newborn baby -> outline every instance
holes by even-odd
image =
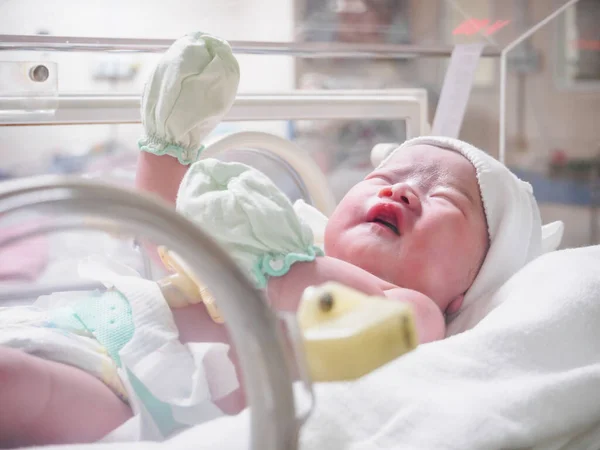
[[[413,306],[421,343],[430,342],[473,326],[487,312],[476,306],[518,270],[541,253],[539,213],[530,187],[484,152],[455,139],[421,137],[398,146],[367,178],[352,188],[327,221],[323,251],[315,242],[313,232],[268,178],[245,165],[208,160],[196,161],[203,148],[201,142],[232,105],[240,72],[228,46],[216,39],[197,33],[177,41],[160,62],[145,89],[141,107],[144,128],[136,180],[138,188],[158,194],[196,222],[228,250],[277,310],[295,311],[305,287],[335,280],[371,295],[381,295]],[[95,441],[139,412],[131,409],[133,375],[125,378],[129,403],[111,383],[74,362],[36,356],[15,344],[21,351],[0,346],[0,446]],[[226,328],[212,321],[202,303],[169,311],[154,283],[147,281],[151,286],[152,300],[116,287],[114,304],[125,311],[133,306],[131,334],[139,328],[135,309],[146,302],[149,309],[162,307],[161,324],[146,321],[144,330],[150,332],[168,323],[169,347],[185,352],[179,344],[190,342],[227,342]],[[104,362],[128,356],[105,335],[113,350],[103,350],[103,340],[90,331],[87,345],[105,352]],[[176,422],[169,405],[162,405],[169,414],[157,414],[169,423],[155,423],[169,432],[191,424]],[[244,405],[235,395],[218,404],[223,411],[234,412]],[[156,402],[144,404],[148,411],[156,407]]]
[[[371,295],[380,295],[413,305],[421,344],[442,338],[447,332],[445,318],[461,313],[450,324],[456,323],[478,299],[470,294],[477,288],[476,295],[497,288],[509,276],[540,252],[540,226],[535,202],[527,185],[514,178],[507,169],[482,152],[460,141],[441,138],[417,138],[400,146],[364,180],[351,189],[328,220],[324,238],[325,255],[317,256],[310,231],[296,253],[305,255],[290,265],[288,271],[278,276],[263,273],[267,297],[276,310],[295,311],[305,287],[335,280]],[[13,431],[8,444],[82,442],[96,440],[131,417],[131,409],[114,392],[92,375],[73,367],[0,347],[0,373],[6,380],[0,388],[4,406],[0,415],[0,432]],[[248,197],[264,195],[281,206],[276,212],[282,215],[280,222],[298,220],[298,230],[307,231],[290,204],[266,177],[250,168],[233,163],[236,174],[226,179],[219,189],[207,188],[201,180],[209,173],[208,181],[233,165],[214,160],[203,160],[192,165],[179,190],[178,209],[204,225],[208,232],[215,227],[225,231],[213,235],[227,248],[231,248],[223,233],[235,240],[236,231],[210,220],[210,206],[218,202],[214,198],[232,193],[231,186],[245,176],[271,189],[237,194],[238,205]],[[213,322],[201,303],[172,311],[181,342],[227,341],[226,328]],[[140,153],[139,170],[147,175],[138,180],[151,180],[151,185],[139,182],[140,188],[154,191],[175,202],[174,194],[181,178],[181,164],[176,158]],[[229,405],[221,403],[223,409],[232,412],[240,409],[244,403],[238,392]],[[492,191],[479,188],[491,178],[505,181],[504,185],[492,184]],[[245,250],[233,248],[233,256],[240,261],[248,260]],[[493,192],[501,192],[510,202],[490,202]],[[506,242],[516,226],[526,239],[515,237]],[[255,211],[248,220],[255,223],[264,212]],[[514,210],[515,205],[521,205],[518,217]],[[200,207],[204,215],[194,214]]]
[[[181,96],[174,79],[186,80],[185,68],[193,68],[197,65],[186,51],[182,49],[180,57],[161,64],[142,103],[142,116],[146,134],[141,143],[136,178],[137,188],[157,194],[169,203],[177,203],[177,210],[191,219],[229,251],[258,287],[266,289],[267,298],[277,310],[295,311],[305,287],[329,281],[337,281],[371,295],[382,295],[412,304],[415,309],[420,342],[429,342],[446,336],[446,321],[458,332],[477,322],[479,314],[473,306],[541,252],[541,226],[538,208],[530,185],[521,181],[502,164],[481,150],[459,140],[431,137],[419,138],[388,149],[393,150],[369,176],[349,191],[328,220],[322,250],[314,245],[313,232],[293,211],[292,205],[267,177],[244,165],[213,160],[197,160],[203,148],[202,140],[215,124],[215,114],[206,114],[207,109],[222,90],[207,85]]]
[[[443,338],[445,334],[445,316],[454,314],[461,308],[465,294],[477,275],[487,252],[489,238],[484,210],[473,165],[460,153],[435,146],[416,143],[392,154],[385,162],[349,191],[329,218],[325,234],[325,260],[316,263],[314,269],[302,264],[292,268],[288,277],[280,280],[274,279],[268,288],[271,295],[277,285],[280,301],[295,301],[307,285],[327,281],[331,278],[372,295],[385,295],[391,299],[412,303],[416,314],[418,334],[422,343]]]
[[[266,288],[268,299],[277,310],[295,311],[305,288],[329,281],[336,281],[371,295],[386,296],[391,299],[411,303],[416,314],[418,334],[422,343],[443,338],[445,334],[444,315],[457,312],[483,261],[488,247],[487,225],[474,166],[458,152],[418,142],[392,154],[384,163],[348,192],[329,219],[324,236],[325,255],[316,257],[311,241],[289,202],[265,176],[241,165],[208,160],[194,164],[182,183],[177,204],[178,210],[195,221],[227,249],[260,287]],[[297,261],[279,270],[278,276],[265,264],[256,265],[264,256],[290,260],[290,254]],[[257,243],[239,239],[240,235],[256,236]],[[163,161],[161,172],[172,166],[171,161]],[[176,183],[175,176],[167,176],[170,182]],[[163,184],[160,189],[171,190]]]
[[[266,294],[273,307],[278,310],[295,311],[304,290],[309,286],[335,280],[370,295],[376,295],[411,304],[415,312],[420,343],[424,343],[443,338],[446,334],[446,318],[451,320],[467,311],[470,304],[498,287],[519,268],[540,253],[541,228],[538,209],[529,185],[519,180],[504,166],[480,150],[458,140],[436,137],[423,137],[408,141],[394,150],[375,170],[348,192],[327,221],[324,236],[324,255],[314,244],[312,235],[286,198],[267,177],[244,165],[205,159],[193,164],[181,183],[176,209],[196,222],[230,252],[242,268]],[[152,190],[172,191],[169,183],[176,182],[176,168],[172,159],[160,164],[162,186],[151,185]],[[140,171],[147,160],[155,155],[141,155]]]

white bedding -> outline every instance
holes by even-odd
[[[495,296],[494,303],[499,305],[475,329],[440,342],[426,345],[352,385],[321,386],[317,388],[320,407],[309,423],[304,434],[305,448],[315,448],[318,442],[325,448],[348,448],[357,449],[396,448],[419,449],[600,448],[600,439],[590,446],[581,440],[595,436],[600,417],[600,246],[547,254],[532,263],[507,282]],[[343,433],[331,432],[345,427]]]
[[[302,432],[302,449],[461,449],[600,449],[600,291],[600,246],[550,253],[537,259],[511,279],[495,296],[497,307],[474,329],[442,341],[422,346],[412,353],[353,383],[320,384],[316,386],[317,408]],[[138,448],[191,449],[244,448],[249,433],[247,414],[224,418],[195,427],[162,444],[99,445],[98,449],[131,449]]]

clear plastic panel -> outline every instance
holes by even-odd
[[[139,95],[147,72],[152,69],[159,53],[165,50],[174,39],[190,31],[201,30],[218,35],[232,42],[242,68],[240,92],[288,91],[304,84],[300,78],[308,71],[344,74],[347,79],[340,85],[354,88],[422,86],[424,73],[429,71],[420,59],[430,57],[448,59],[455,44],[480,42],[487,44],[484,73],[493,71],[493,59],[499,57],[500,51],[537,23],[539,15],[545,16],[570,2],[566,0],[535,2],[524,0],[425,0],[415,3],[408,0],[300,0],[287,2],[255,0],[229,0],[221,2],[179,0],[169,3],[167,14],[163,2],[154,1],[134,6],[115,1],[81,8],[65,0],[39,5],[29,1],[5,2],[0,6],[0,27],[6,35],[0,41],[9,41],[12,35],[30,35],[17,42],[0,42],[3,60],[30,60],[53,61],[61,67],[60,92],[108,93],[123,92]],[[586,38],[587,46],[596,41]]]
[[[140,96],[150,72],[154,69],[162,51],[165,51],[172,40],[165,40],[165,45],[160,48],[161,52],[129,52],[75,51],[40,51],[32,50],[22,51],[8,50],[0,51],[0,61],[25,62],[31,59],[50,64],[60,69],[60,76],[55,82],[58,91],[63,95],[133,95]],[[294,89],[294,57],[283,55],[257,55],[241,54],[236,56],[241,68],[239,89],[240,93],[286,92]]]
[[[499,48],[506,46],[532,24],[528,22],[531,3],[525,0],[508,1],[498,0],[422,0],[417,3],[406,0],[301,0],[286,2],[274,0],[227,0],[217,3],[207,1],[177,0],[168,4],[159,1],[126,3],[109,0],[100,5],[74,5],[65,0],[40,5],[33,0],[23,0],[19,2],[4,2],[0,9],[3,32],[9,34],[37,34],[60,36],[106,37],[168,39],[176,37],[191,29],[209,32],[233,41],[324,42],[367,44],[415,45],[423,48],[453,43],[453,36],[470,42],[485,41]],[[569,0],[552,0],[544,3],[546,9],[557,9]]]
[[[524,41],[508,53],[507,103],[506,136],[507,164],[523,179],[531,183],[540,206],[543,222],[562,220],[565,224],[565,232],[561,247],[568,248],[598,244],[600,240],[600,217],[598,213],[600,177],[600,131],[597,124],[600,111],[600,54],[596,44],[600,38],[600,2],[579,0],[571,5],[556,19]],[[532,8],[534,23],[551,13],[554,7],[563,6],[566,2],[540,2]]]
[[[45,117],[53,115],[58,105],[58,66],[55,62],[47,61],[0,61],[0,124],[16,116],[24,115],[38,117]]]
[[[460,43],[484,42],[496,48],[502,49],[533,25],[532,8],[535,3],[525,0],[508,1],[500,0],[422,0],[417,3],[406,0],[304,0],[297,3],[301,5],[297,28],[297,39],[316,42],[341,42],[361,44],[400,44],[419,47],[426,51],[433,48]],[[543,2],[546,10],[551,11],[569,2],[566,0]]]
[[[289,41],[291,34],[291,19],[294,6],[292,2],[273,0],[250,1],[242,0],[223,0],[217,3],[210,0],[176,0],[172,2],[133,0],[125,3],[118,0],[107,0],[101,4],[84,4],[74,3],[68,0],[60,0],[41,4],[34,0],[21,0],[16,2],[7,0],[0,5],[1,29],[4,34],[36,34],[62,36],[142,38],[161,39],[174,39],[191,30],[201,30],[232,40],[277,41]]]
[[[151,2],[137,8],[117,2],[83,8],[54,2],[33,6],[33,1],[5,2],[0,5],[0,28],[6,33],[55,38],[59,36],[125,38],[160,46],[152,51],[108,51],[82,52],[75,47],[60,52],[30,44],[28,51],[10,51],[0,42],[2,60],[58,62],[61,70],[60,91],[139,94],[146,71],[151,69],[159,51],[166,48],[173,39],[190,30],[200,28],[231,40],[243,66],[241,92],[300,89],[358,90],[406,87],[427,89],[431,121],[436,108],[452,48],[461,43],[487,43],[476,74],[460,137],[498,156],[500,148],[502,116],[506,117],[505,141],[506,161],[511,167],[534,174],[524,176],[532,181],[541,176],[549,186],[552,158],[566,158],[587,166],[597,152],[599,137],[597,123],[599,95],[597,76],[597,2],[590,0],[419,0],[299,0],[292,2],[255,1],[193,2],[181,0],[169,4],[169,14],[165,14],[166,5]],[[586,179],[581,185],[541,188],[541,200],[557,210],[547,220],[570,214],[573,208],[581,208],[571,242],[578,245],[597,241],[594,222]],[[534,33],[507,53],[506,102],[501,102],[500,53],[533,29]],[[540,28],[535,27],[560,11],[560,15]],[[9,136],[0,134],[0,140],[4,146]],[[584,192],[574,202],[572,192]],[[68,20],[69,14],[77,14],[78,20]],[[93,72],[103,74],[94,80]]]
[[[0,127],[0,173],[6,179],[45,174],[67,174],[84,176],[126,186],[133,185],[138,150],[136,143],[142,131],[141,125],[98,125],[14,127]],[[374,145],[381,142],[403,142],[407,135],[407,126],[404,120],[369,119],[231,122],[222,123],[206,141],[240,131],[264,131],[292,141],[299,147],[299,154],[314,161],[317,170],[323,171],[335,199],[339,200],[351,186],[364,177],[371,169],[370,152]],[[293,200],[301,198],[310,203],[309,186],[293,172],[285,161],[259,148],[237,148],[222,157],[239,160],[254,166],[263,171]],[[313,185],[312,189],[322,189]],[[28,149],[21,152],[15,149]]]

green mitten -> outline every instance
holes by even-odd
[[[288,272],[292,264],[303,261],[312,261],[323,254],[322,250],[314,244],[313,234],[309,226],[299,219],[290,201],[269,178],[257,170],[240,163],[227,163],[212,159],[205,159],[192,164],[182,182],[177,197],[177,210],[195,222],[227,250],[252,279],[259,288],[265,288],[269,276],[281,276]]]
[[[196,161],[203,147],[201,142],[217,125],[233,104],[237,91],[240,75],[239,66],[227,41],[202,33],[195,33],[183,37],[174,42],[162,57],[145,86],[143,94],[141,111],[144,134],[138,143],[139,149],[158,155],[169,155],[177,158],[181,164],[187,165]]]

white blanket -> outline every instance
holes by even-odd
[[[397,448],[416,449],[440,449],[600,448],[600,440],[589,446],[583,441],[591,437],[600,420],[600,246],[549,253],[536,260],[509,280],[496,294],[493,303],[499,305],[474,329],[440,342],[422,346],[413,353],[352,384],[318,387],[319,409],[307,426],[303,443],[314,449],[319,442],[324,448],[381,449]]]
[[[353,383],[320,384],[316,386],[317,409],[302,431],[302,449],[461,449],[599,449],[600,442],[600,246],[549,253],[539,258],[509,280],[495,296],[494,303],[498,306],[474,329],[442,341],[421,346],[416,351]],[[189,449],[243,448],[249,433],[247,414],[236,417],[219,419],[193,428],[163,444],[132,444],[138,448]],[[128,445],[119,445],[119,449],[133,449]]]

